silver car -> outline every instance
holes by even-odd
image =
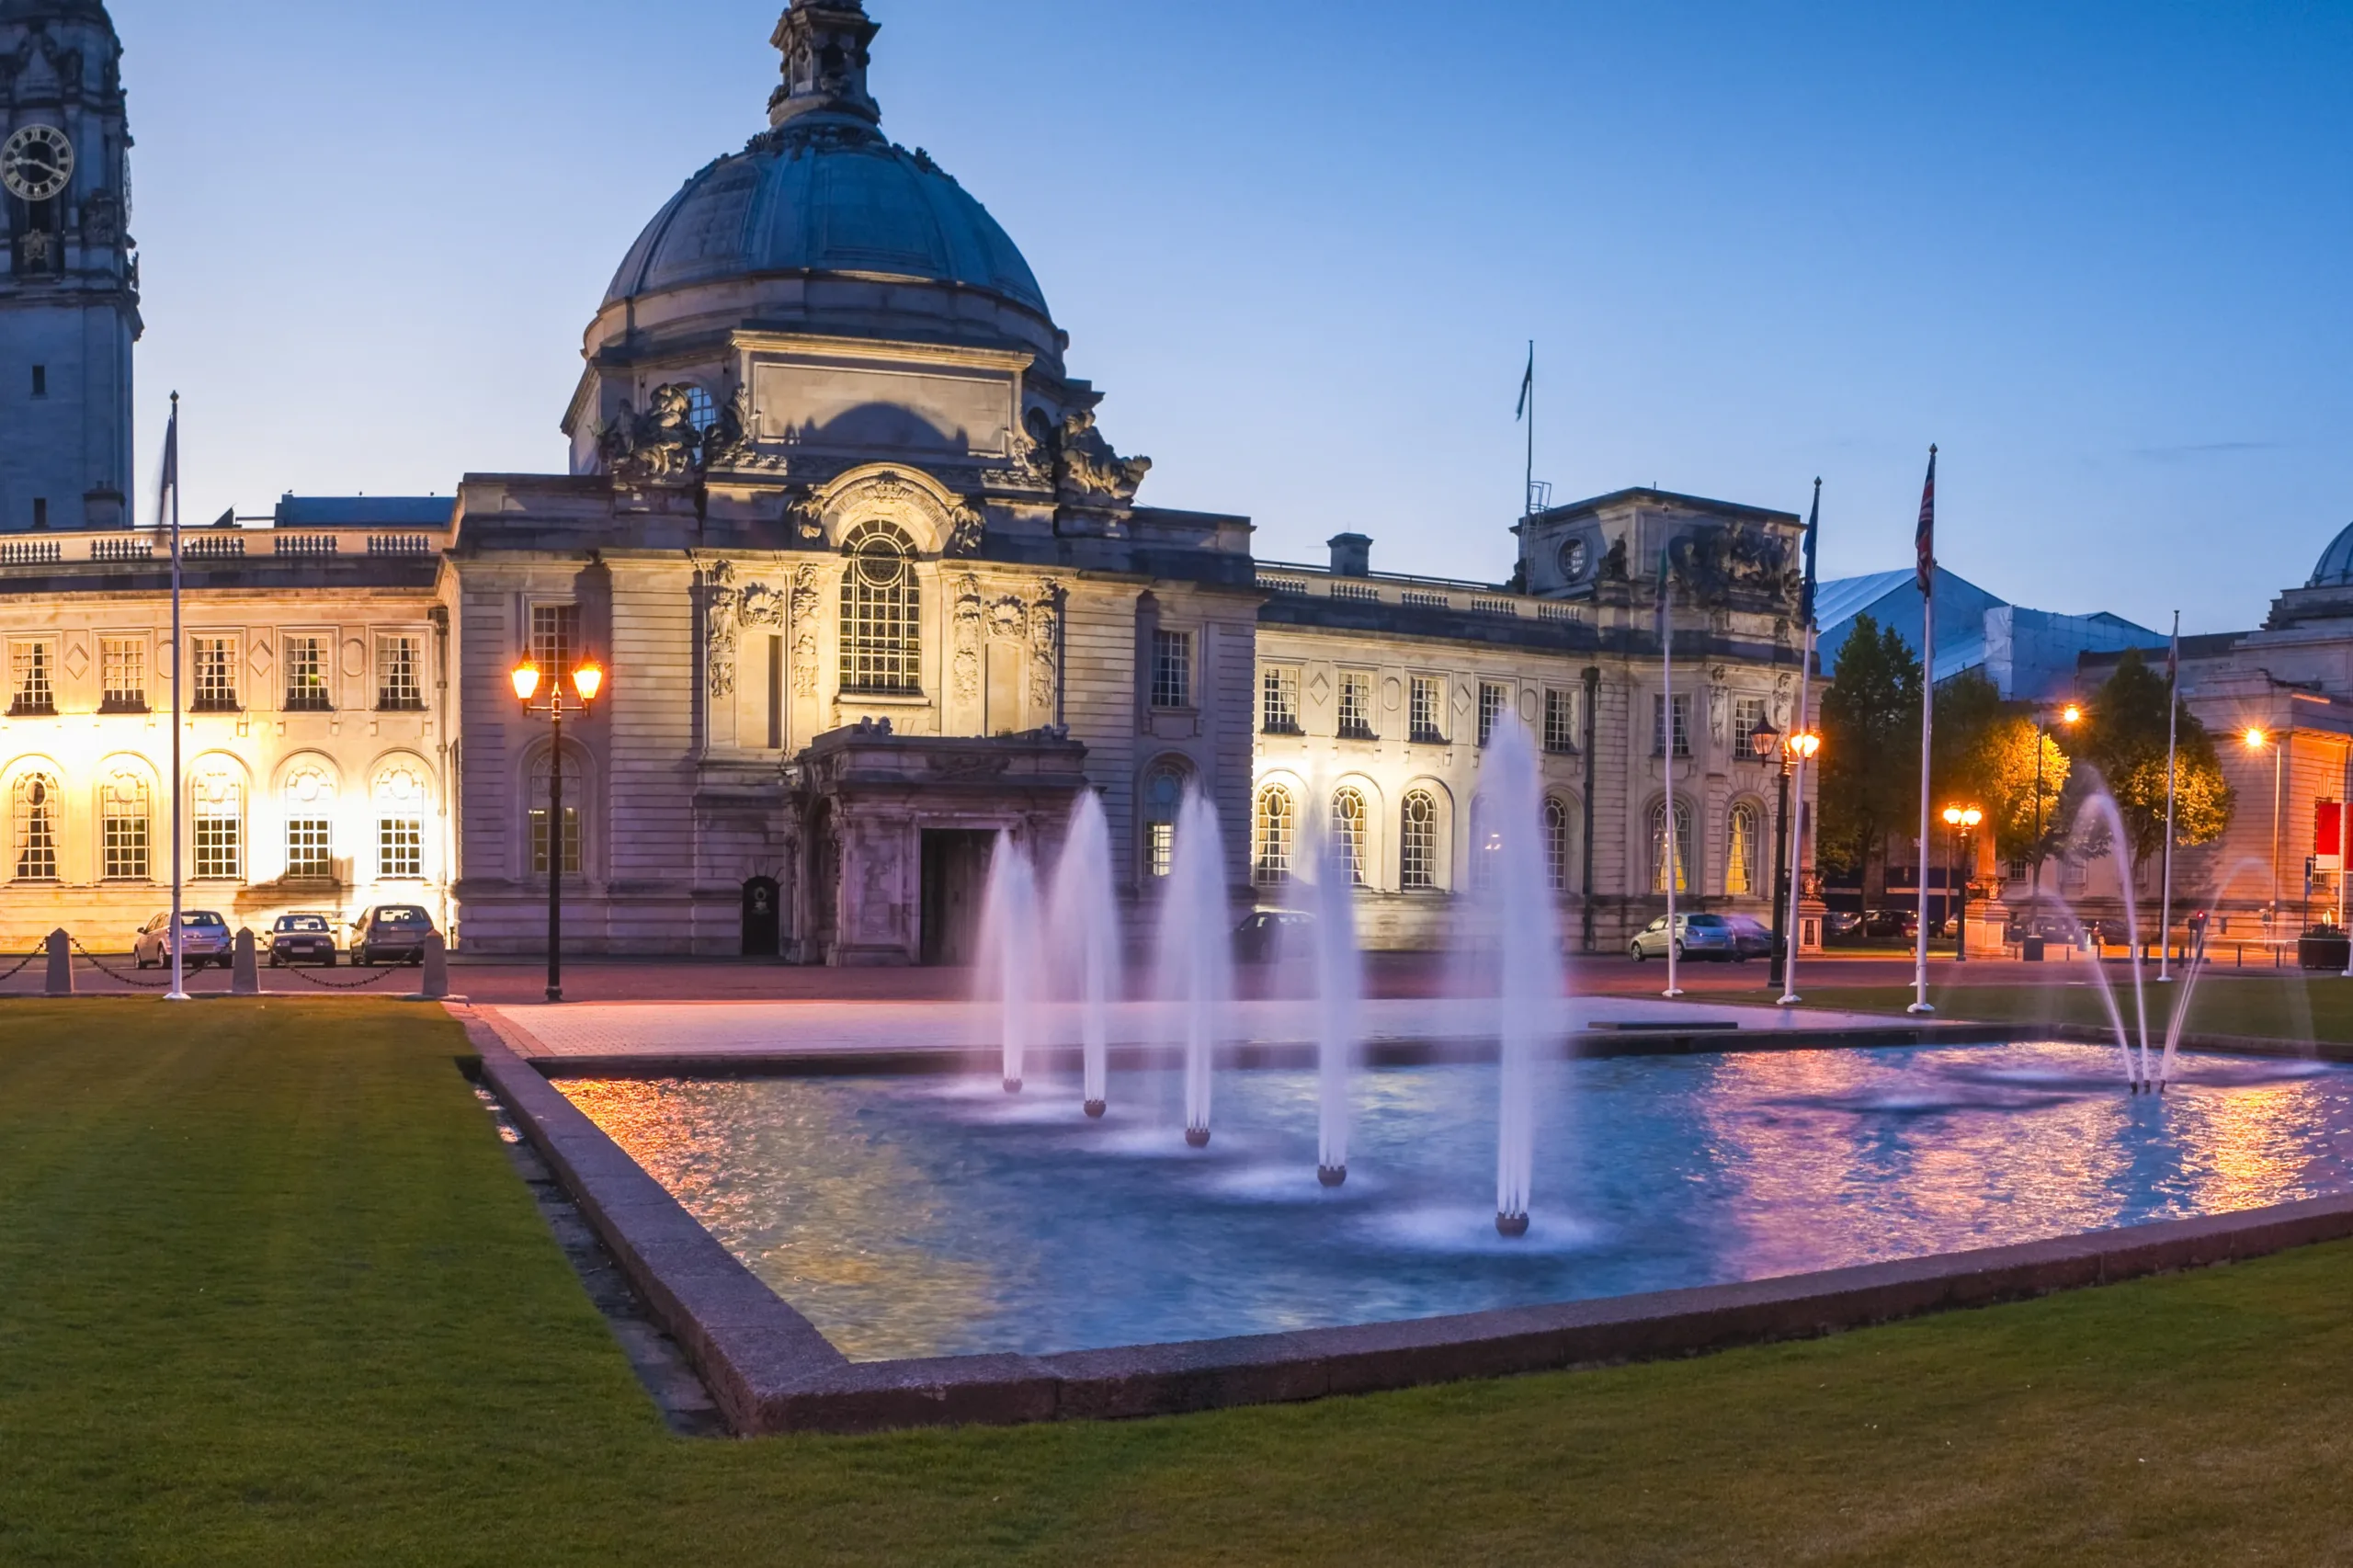
[[[1670,937],[1667,916],[1658,917],[1635,937],[1630,945],[1630,956],[1637,961],[1665,957],[1671,949],[1677,958],[1729,961],[1740,956],[1737,934],[1723,915],[1701,913],[1674,916],[1675,931]]]
[[[183,911],[180,918],[183,935],[180,946],[185,968],[200,969],[209,963],[226,969],[233,962],[234,943],[230,928],[221,914],[206,911]],[[133,949],[134,964],[141,969],[168,965],[171,958],[171,915],[167,911],[155,916],[136,934]]]

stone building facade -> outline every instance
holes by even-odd
[[[1281,902],[1287,824],[1337,803],[1361,846],[1367,937],[1388,947],[1441,942],[1479,862],[1477,782],[1482,726],[1516,712],[1546,740],[1557,878],[1571,940],[1614,949],[1663,903],[1662,800],[1671,767],[1685,823],[1683,889],[1706,905],[1770,913],[1773,777],[1745,747],[1758,722],[1787,726],[1796,685],[1794,516],[1644,489],[1523,518],[1509,584],[1432,583],[1370,573],[1365,541],[1343,535],[1325,570],[1257,562],[1246,518],[1141,505],[1149,461],[1114,449],[1027,261],[986,210],[927,154],[889,142],[866,76],[877,25],[854,0],[795,0],[775,29],[784,65],[764,131],[694,174],[632,246],[585,333],[564,474],[466,476],[452,501],[285,502],[263,525],[191,530],[183,657],[208,696],[185,721],[192,902],[248,924],[297,908],[352,916],[377,900],[427,903],[460,949],[527,953],[543,945],[550,867],[563,868],[567,944],[583,952],[733,954],[850,965],[964,959],[992,843],[1008,830],[1051,854],[1079,791],[1100,794],[1119,852],[1121,895],[1147,924],[1188,790],[1214,803],[1236,895]],[[0,723],[11,815],[0,894],[0,948],[63,922],[116,947],[165,892],[170,733],[155,680],[173,657],[157,540],[85,512],[74,532],[11,517],[0,551],[0,618],[16,704]],[[592,657],[608,671],[602,698],[563,733],[516,703],[507,674],[527,657],[554,676]],[[1656,585],[1665,558],[1680,678],[1673,720],[1661,721]],[[46,340],[0,311],[0,388]],[[97,0],[16,0],[7,12],[89,26]],[[119,850],[133,778],[149,803],[143,861]],[[107,684],[134,641],[148,681],[136,704]],[[221,851],[234,798],[236,858]]]

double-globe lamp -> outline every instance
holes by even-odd
[[[535,660],[526,658],[509,673],[513,690],[526,713],[546,712],[551,723],[549,796],[543,849],[549,877],[547,1002],[562,1002],[562,886],[564,859],[574,836],[567,831],[563,798],[562,723],[567,707],[561,679],[551,682]],[[606,676],[601,665],[589,659],[577,665],[569,672],[577,710],[585,712],[599,695]],[[549,687],[545,701],[537,701],[543,682]]]

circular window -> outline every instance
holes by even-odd
[[[1558,559],[1563,578],[1572,584],[1583,581],[1589,568],[1590,553],[1588,543],[1584,539],[1570,540],[1561,547]]]

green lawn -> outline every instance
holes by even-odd
[[[2344,1395],[2353,1378],[2353,1248],[2313,1249],[2257,1264],[1701,1360],[1139,1424],[747,1443],[673,1437],[640,1391],[452,1065],[463,1038],[437,1014],[379,1003],[210,1002],[179,1009],[136,998],[0,1009],[0,1562],[133,1563],[1520,1562],[1960,1563],[2318,1562],[2353,1559]]]
[[[2276,977],[2261,971],[2245,975],[2220,969],[2202,977],[2194,992],[2185,1033],[2353,1042],[2353,982],[2333,975],[2306,978],[2292,972]],[[2106,1027],[2109,1017],[2095,983],[2081,978],[2036,985],[1962,984],[1930,990],[1939,1017],[2028,1023],[2063,1022]],[[1914,1000],[1915,991],[1908,985],[1803,988],[1807,1006],[1856,1011],[1901,1012]],[[2179,983],[2157,984],[2152,968],[2143,989],[2155,1043],[2184,989]],[[2130,1029],[2138,1029],[2130,971],[2112,963],[2107,969],[2117,1006]]]

